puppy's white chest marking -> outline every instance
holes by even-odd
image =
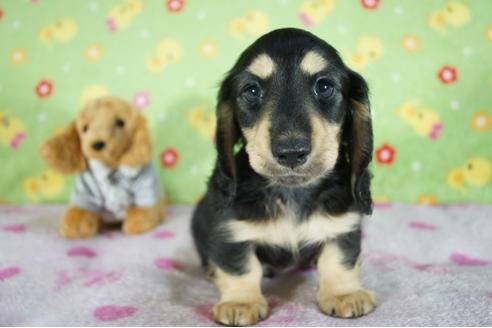
[[[280,246],[289,248],[295,250],[301,245],[306,245],[322,243],[329,239],[354,230],[361,219],[360,213],[351,212],[338,216],[329,216],[325,214],[315,213],[305,221],[297,222],[295,217],[288,215],[283,216],[263,222],[240,221],[236,220],[229,222],[227,228],[228,232],[232,234],[232,239],[237,242],[251,241],[256,243]]]

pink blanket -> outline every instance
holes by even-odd
[[[173,207],[169,209],[168,221],[152,232],[136,237],[128,237],[118,232],[108,232],[90,240],[68,241],[56,235],[57,221],[63,210],[61,206],[32,206],[20,207],[2,206],[0,210],[0,325],[53,326],[143,325],[206,326],[215,325],[210,316],[210,309],[219,296],[215,287],[204,279],[189,235],[190,207]],[[336,319],[325,316],[318,311],[315,301],[317,276],[315,271],[296,271],[271,279],[264,279],[263,286],[271,307],[270,315],[260,326],[284,326],[439,325],[492,325],[492,207],[482,206],[420,207],[399,205],[377,208],[372,218],[367,220],[364,235],[362,277],[365,286],[375,291],[379,305],[376,311],[363,318],[351,320]]]

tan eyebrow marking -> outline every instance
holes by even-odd
[[[318,53],[314,51],[311,50],[305,54],[300,64],[302,71],[308,74],[313,75],[321,71],[326,68],[328,64],[326,60]]]
[[[247,71],[263,79],[265,79],[272,75],[272,74],[275,69],[275,64],[272,58],[266,54],[264,53],[262,54],[261,54],[253,60],[251,64],[247,67]]]

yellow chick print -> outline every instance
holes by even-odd
[[[106,24],[107,28],[112,32],[116,32],[129,26],[136,16],[141,13],[143,6],[142,0],[128,0],[112,7],[109,12],[107,17]]]
[[[447,182],[450,187],[458,190],[463,193],[467,193],[467,189],[465,188],[465,184],[474,187],[483,187],[490,181],[492,173],[492,165],[487,159],[478,157],[472,157],[467,160],[463,167],[453,169],[448,173],[447,178]]]
[[[365,36],[360,38],[357,42],[355,52],[348,53],[347,60],[348,66],[358,71],[362,71],[368,64],[378,59],[382,56],[384,51],[384,47],[382,43],[378,38],[371,36]]]
[[[229,24],[229,30],[232,35],[236,37],[242,37],[246,35],[250,35],[255,36],[260,35],[266,32],[269,28],[269,20],[265,13],[256,10],[247,12],[243,17],[236,18],[232,20]]]
[[[432,109],[428,107],[423,107],[417,108],[416,102],[407,102],[402,105],[396,109],[396,115],[412,127],[419,136],[426,137],[432,140],[436,140],[440,133],[443,128],[443,125],[437,113]]]
[[[64,185],[64,176],[56,171],[50,169],[46,169],[38,176],[28,178],[24,180],[23,186],[23,190],[26,195],[33,201],[37,201],[41,197],[48,198],[52,198],[60,194],[63,189]]]
[[[23,141],[26,137],[24,125],[20,120],[11,116],[5,112],[0,112],[0,143],[4,144],[14,150],[18,149]]]
[[[466,24],[470,19],[471,14],[469,9],[466,5],[459,1],[448,1],[444,7],[431,13],[429,17],[428,22],[429,26],[433,29],[442,32],[446,32],[446,25],[456,27],[460,27]]]
[[[41,29],[38,36],[40,41],[45,44],[52,44],[56,42],[61,43],[65,43],[70,41],[74,38],[77,33],[78,27],[76,22],[72,18],[68,17],[62,17],[52,24],[46,26]]]
[[[420,193],[416,201],[417,204],[424,205],[434,205],[438,203],[438,201],[436,197],[432,195],[424,193]]]
[[[335,7],[336,3],[336,0],[304,0],[301,4],[299,10],[299,18],[303,25],[306,27],[322,22]]]
[[[190,126],[197,130],[201,137],[208,140],[212,140],[215,130],[215,117],[214,113],[210,111],[206,111],[204,106],[198,106],[193,108],[185,114],[186,119]]]
[[[156,49],[155,54],[146,57],[146,66],[148,70],[152,73],[157,73],[163,70],[167,66],[175,63],[179,61],[182,55],[182,48],[179,42],[173,39],[164,39],[157,45]]]

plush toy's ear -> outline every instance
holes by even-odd
[[[357,73],[349,70],[350,84],[350,113],[351,123],[349,129],[350,139],[348,143],[351,168],[352,192],[359,209],[366,214],[372,213],[372,201],[370,189],[370,174],[368,168],[369,163],[372,159],[373,143],[373,139],[372,126],[367,84],[363,78]]]
[[[231,102],[230,90],[231,78],[229,77],[223,81],[219,92],[217,110],[216,141],[216,146],[218,155],[218,159],[216,164],[217,178],[217,186],[227,199],[234,197],[236,190],[236,166],[234,150],[235,144],[239,141],[240,137],[239,129],[237,125],[233,108]]]
[[[86,168],[86,162],[82,152],[79,136],[74,120],[70,124],[61,131],[41,144],[40,149],[41,156],[52,168],[65,174],[70,174],[80,172]]]
[[[132,139],[128,149],[126,151],[120,158],[120,165],[122,164],[130,166],[137,166],[145,164],[151,161],[152,155],[152,145],[149,132],[145,118],[142,113],[138,113],[137,121],[135,127]]]

